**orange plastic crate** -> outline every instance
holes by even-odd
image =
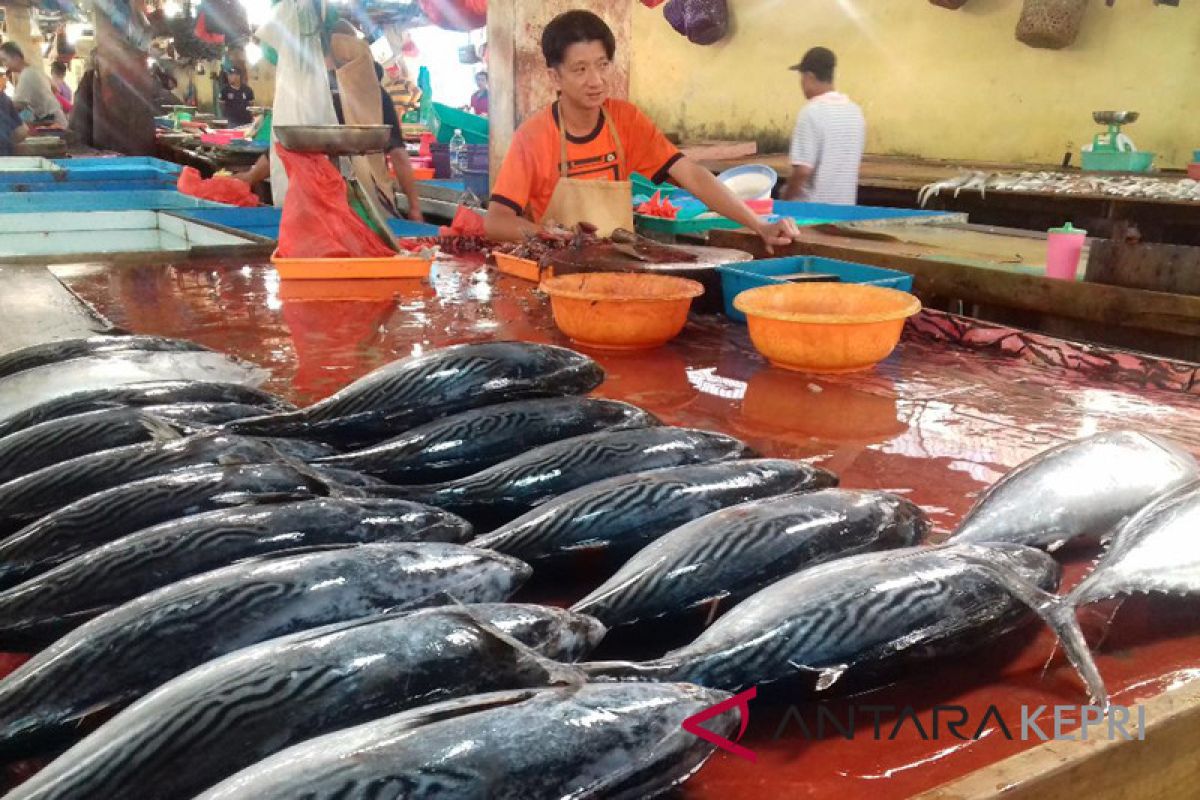
[[[553,277],[553,269],[548,269],[543,272],[536,261],[520,258],[508,254],[494,253],[498,269],[501,273],[536,283],[545,278]]]
[[[270,258],[281,279],[290,280],[394,279],[403,278],[425,278],[430,275],[433,258],[399,255],[383,258],[280,258],[276,252]]]

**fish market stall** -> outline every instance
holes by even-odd
[[[815,490],[836,475],[841,489],[889,493],[898,536],[915,534],[902,523],[919,505],[937,543],[954,531],[983,491],[1025,461],[1054,446],[1094,434],[1129,429],[1166,438],[1200,455],[1200,417],[1195,394],[1200,367],[1082,345],[928,310],[911,320],[895,353],[873,370],[845,375],[807,375],[772,367],[756,353],[745,327],[719,315],[693,315],[679,336],[660,348],[632,351],[587,350],[605,375],[587,406],[592,425],[608,426],[615,441],[663,441],[657,459],[687,439],[688,451],[739,452],[744,445],[765,459],[795,459],[791,485]],[[1058,797],[1141,742],[1107,744],[1102,752],[1060,741],[1053,759],[1039,753],[1037,736],[1019,736],[1022,708],[1086,705],[1087,693],[1046,627],[1032,622],[981,648],[922,662],[868,692],[847,697],[857,672],[823,671],[827,699],[818,702],[764,685],[750,704],[746,734],[724,726],[711,728],[737,747],[721,748],[680,791],[685,798],[830,797],[989,797],[1005,784],[1005,797]],[[497,272],[476,257],[441,255],[429,281],[283,281],[264,258],[169,258],[169,263],[133,263],[111,258],[51,268],[63,284],[114,325],[142,336],[187,338],[268,370],[262,389],[298,406],[319,401],[392,360],[418,353],[437,360],[442,346],[471,343],[505,353],[510,339],[564,360],[554,370],[564,392],[584,391],[601,379],[587,359],[536,347],[569,344],[552,319],[548,301],[527,282]],[[1144,785],[1180,745],[1179,725],[1195,725],[1200,634],[1186,600],[1138,597],[1125,600],[1110,624],[1107,605],[1080,614],[1110,699],[1124,709],[1145,704],[1147,740],[1161,743],[1105,775],[1107,791]],[[611,660],[654,658],[694,639],[726,604],[717,601],[667,626],[616,626],[588,658],[602,671]],[[603,559],[582,558],[533,575],[515,601],[570,605],[597,589],[612,572]],[[189,708],[174,681],[96,742],[105,762],[146,731],[138,752],[155,752],[154,726]],[[315,586],[330,574],[363,568],[357,549],[293,557],[286,568]],[[451,472],[445,482],[422,496],[476,520],[501,509],[478,505],[478,492],[456,495]],[[1060,551],[1067,588],[1079,582],[1097,551],[1085,545]],[[364,457],[295,449],[295,456],[341,470],[370,468]],[[328,649],[275,651],[270,642],[248,653],[268,671],[283,658],[313,659]],[[1193,759],[1173,762],[1177,778],[1156,797],[1184,797],[1197,778]],[[324,438],[347,441],[367,435],[362,421],[343,425],[334,414],[318,424]],[[503,558],[473,562],[503,586],[524,581]],[[194,540],[199,529],[185,519],[137,535]],[[132,645],[99,617],[90,623],[114,654]],[[577,401],[564,398],[533,402],[562,404],[536,425],[566,424]],[[818,712],[852,732],[812,736]],[[240,432],[281,433],[269,420],[231,423]],[[946,711],[968,716],[962,739],[945,731]],[[226,668],[215,662],[192,675],[220,686]],[[440,394],[442,403],[489,402],[453,388]],[[106,590],[69,560],[80,591]],[[283,706],[262,720],[282,724],[308,701]],[[678,697],[672,707],[693,716],[712,704]],[[610,619],[617,612],[595,596],[579,605]],[[480,447],[512,448],[511,436],[487,434]],[[108,681],[127,673],[108,662],[91,673]],[[646,428],[645,414],[692,431]],[[449,518],[425,520],[453,542]],[[145,760],[146,776],[164,776],[164,761]],[[571,480],[576,470],[597,468],[585,459],[553,480]],[[439,412],[414,405],[411,425]],[[605,492],[646,491],[618,479]],[[221,571],[221,580],[241,580],[246,566]],[[406,640],[436,635],[430,628],[414,625]],[[756,556],[745,553],[720,560],[730,568]],[[219,729],[188,725],[200,737],[219,737]],[[271,477],[274,487],[295,479],[282,472]],[[644,500],[625,503],[634,510],[656,507]],[[1042,718],[1042,732],[1053,729],[1053,712]],[[716,465],[670,468],[720,472]],[[41,764],[8,769],[14,778]],[[240,404],[269,402],[242,394]],[[540,458],[559,458],[552,443]],[[302,762],[326,757],[317,747]],[[218,738],[198,751],[221,750]],[[490,534],[498,548],[507,532]],[[1004,736],[997,715],[1015,735]],[[94,526],[75,535],[97,536]],[[394,483],[412,481],[396,471]]]

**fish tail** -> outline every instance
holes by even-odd
[[[1092,700],[1101,706],[1106,714],[1110,706],[1110,700],[1102,677],[1092,655],[1076,616],[1076,606],[1067,598],[1056,596],[1035,585],[1011,567],[990,548],[972,545],[955,545],[955,549],[971,562],[983,569],[1002,587],[1037,614],[1055,633],[1069,660],[1085,685]]]
[[[139,412],[137,416],[141,425],[155,442],[166,442],[184,438],[180,427],[159,416],[145,412]]]

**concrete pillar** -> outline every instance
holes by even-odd
[[[507,152],[515,129],[530,115],[554,100],[554,93],[541,51],[540,40],[544,26],[560,13],[582,7],[578,0],[489,0],[488,9],[490,156],[491,174],[494,179]],[[632,17],[634,6],[633,0],[592,0],[585,7],[605,19],[617,38],[614,96],[628,97],[632,39]]]

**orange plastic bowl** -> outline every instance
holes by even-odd
[[[540,288],[550,296],[554,319],[560,330],[578,344],[588,347],[618,350],[646,349],[661,346],[678,335],[685,325],[692,301],[704,293],[704,286],[698,282],[678,277],[638,273],[581,273],[550,278],[542,282]]]
[[[828,283],[765,286],[744,292],[735,298],[734,306],[747,316],[751,339],[756,349],[774,365],[796,371],[816,373],[847,373],[869,369],[890,355],[898,343],[906,319],[921,311],[921,302],[912,295],[898,290],[865,285]]]

